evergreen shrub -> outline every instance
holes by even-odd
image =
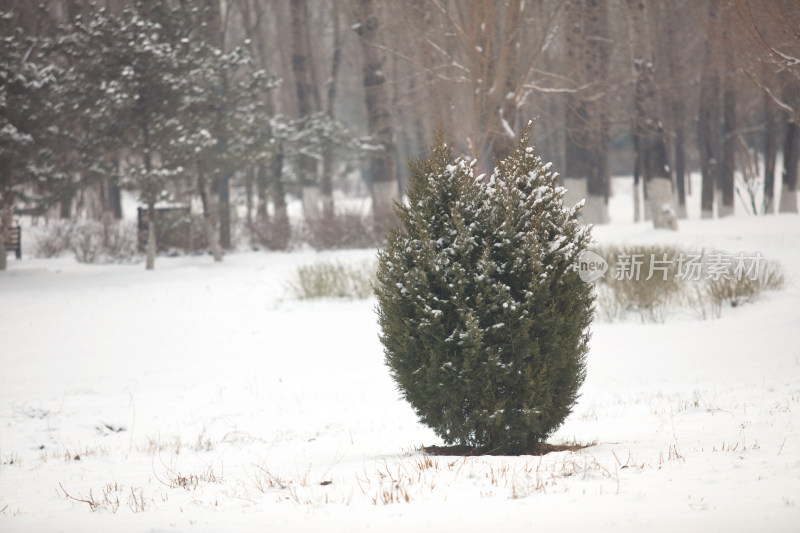
[[[475,174],[476,161],[453,157],[440,132],[424,160],[411,160],[407,203],[395,206],[400,225],[389,234],[386,248],[378,253],[377,308],[386,361],[401,393],[424,422],[448,444],[466,445],[484,452],[521,453],[532,451],[561,425],[571,411],[585,377],[585,363],[594,303],[592,286],[579,279],[575,260],[591,241],[590,227],[581,227],[575,218],[580,206],[566,207],[563,201],[564,189],[557,186],[557,176],[529,144],[530,123],[512,154],[498,165],[488,180]]]

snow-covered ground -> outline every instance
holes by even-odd
[[[145,272],[142,265],[79,265],[71,258],[9,260],[9,271],[0,274],[0,531],[527,531],[539,528],[569,531],[797,531],[800,515],[800,219],[795,215],[682,221],[679,233],[653,231],[648,224],[630,224],[623,181],[612,204],[614,223],[594,230],[598,243],[671,243],[691,249],[710,247],[732,251],[758,251],[782,264],[790,279],[787,289],[745,306],[725,309],[720,320],[680,319],[663,324],[595,323],[581,401],[550,443],[585,443],[586,449],[537,457],[426,457],[415,447],[440,443],[400,398],[384,364],[372,301],[295,301],[284,287],[298,265],[329,259],[358,262],[374,257],[373,251],[266,253],[234,253],[217,265],[206,257],[158,258],[155,272]]]

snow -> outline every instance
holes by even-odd
[[[13,124],[7,123],[0,130],[0,138],[4,138],[4,140],[21,144],[27,144],[32,142],[33,140],[32,136],[26,133],[19,131]]]
[[[516,137],[516,134],[508,122],[505,118],[501,116],[501,123],[504,131],[508,136],[513,138]]]
[[[13,260],[0,280],[0,531],[261,531],[266,527],[282,531],[527,531],[537,528],[589,531],[796,531],[800,514],[800,358],[796,333],[800,327],[800,217],[794,215],[699,220],[699,205],[675,232],[652,230],[652,223],[630,223],[632,209],[624,183],[615,181],[611,206],[612,224],[593,228],[598,243],[673,244],[691,251],[700,248],[754,252],[781,263],[791,280],[788,288],[736,309],[726,308],[718,320],[679,319],[664,324],[594,323],[583,394],[571,415],[550,442],[589,444],[585,449],[533,457],[426,457],[415,447],[441,443],[430,430],[420,425],[384,367],[373,300],[295,301],[284,288],[297,266],[322,261],[357,263],[375,257],[372,250],[325,253],[232,253],[219,265],[204,257],[158,258],[155,272],[138,265],[79,265],[71,258]],[[63,489],[76,498],[101,500],[98,508],[66,498]]]

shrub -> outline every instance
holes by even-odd
[[[611,246],[596,250],[611,266],[618,265],[622,257],[634,257],[642,259],[638,274],[629,279],[616,275],[611,270],[597,283],[599,313],[609,320],[621,318],[629,312],[638,313],[642,322],[664,322],[671,310],[683,304],[689,295],[686,284],[677,277],[679,265],[677,259],[680,253],[678,249],[670,246],[652,246],[637,245],[633,246]]]
[[[734,307],[755,300],[763,291],[784,289],[786,282],[783,270],[778,263],[767,261],[757,264],[758,272],[736,273],[736,264],[723,264],[723,271],[713,275],[710,270],[714,257],[726,256],[735,259],[735,255],[706,250],[684,252],[673,246],[636,246],[608,246],[593,250],[607,261],[611,269],[596,284],[598,314],[608,321],[625,318],[629,313],[638,314],[642,322],[664,322],[676,312],[693,312],[703,318],[708,316],[719,317],[725,304]],[[615,270],[615,265],[621,265],[621,258],[628,258],[628,266],[634,256],[640,264],[637,272],[630,276],[620,276]],[[698,269],[695,275],[686,276],[687,272],[681,272],[681,262],[690,257],[696,258]]]
[[[774,262],[766,262],[755,276],[732,276],[706,280],[701,291],[698,291],[698,298],[702,299],[703,303],[708,302],[714,316],[721,316],[722,308],[726,303],[732,307],[736,307],[742,304],[753,302],[764,290],[782,290],[787,283],[781,265]]]
[[[184,253],[205,253],[208,249],[205,222],[203,215],[189,212],[181,212],[176,210],[174,213],[166,211],[158,214],[156,221],[157,243],[158,251],[171,255],[180,255]]]
[[[50,258],[59,256],[70,249],[70,235],[72,231],[72,225],[67,222],[57,222],[40,229],[40,231],[36,236],[35,256],[38,257]]]
[[[363,299],[368,297],[372,292],[372,284],[375,278],[375,265],[371,263],[364,263],[356,265],[348,265],[332,262],[324,262],[298,267],[295,277],[286,285],[292,295],[299,299],[344,298]]]
[[[118,221],[101,222],[97,221],[88,221],[76,223],[64,221],[40,229],[36,237],[36,257],[57,257],[67,250],[72,252],[77,261],[84,263],[113,262],[124,262],[133,261],[136,257],[137,236],[135,226],[130,223]]]
[[[137,256],[137,235],[135,226],[129,223],[121,222],[109,222],[105,223],[92,221],[73,226],[69,237],[69,246],[78,262],[85,263],[114,262],[126,262],[133,261]]]
[[[345,211],[327,215],[318,219],[306,220],[304,238],[313,248],[318,250],[352,248],[363,248],[374,247],[378,242],[372,223],[372,217],[355,211]]]
[[[269,250],[285,250],[289,248],[292,235],[292,229],[289,220],[285,218],[273,217],[268,220],[258,221],[254,222],[250,229],[251,233],[251,241],[254,246],[262,246]]]
[[[400,227],[389,232],[386,250],[380,252],[376,290],[381,336],[387,364],[400,390],[422,420],[447,443],[509,453],[531,451],[563,422],[574,405],[584,379],[589,327],[593,314],[593,288],[579,279],[574,261],[590,242],[589,228],[581,228],[575,218],[579,208],[567,209],[562,201],[563,189],[556,187],[557,177],[528,144],[529,126],[524,132],[514,153],[501,163],[486,184],[474,175],[475,161],[451,158],[451,151],[439,134],[426,159],[410,162],[408,204],[396,207]]]

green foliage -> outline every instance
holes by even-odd
[[[83,149],[99,159],[107,158],[123,151],[139,156],[138,163],[128,170],[125,185],[140,192],[144,202],[151,203],[166,197],[169,183],[181,177],[202,175],[215,181],[256,159],[254,146],[264,144],[255,134],[258,125],[263,130],[268,119],[258,97],[275,85],[264,73],[253,69],[245,48],[238,48],[226,53],[211,44],[206,35],[204,7],[186,4],[175,5],[160,1],[136,2],[116,14],[94,8],[73,26],[65,27],[53,49],[54,54],[63,56],[71,66],[64,78],[62,100],[70,102],[75,121],[91,140]]]
[[[386,250],[379,252],[377,295],[379,319],[387,364],[400,390],[418,414],[445,442],[508,452],[524,452],[536,446],[562,423],[575,403],[585,375],[585,358],[593,309],[593,289],[579,279],[574,260],[590,241],[589,229],[582,229],[574,218],[578,208],[565,208],[556,176],[528,144],[529,127],[524,132],[514,153],[501,163],[487,183],[474,175],[475,161],[451,158],[451,150],[439,133],[425,160],[411,162],[407,205],[397,206],[400,227],[389,235]]]
[[[48,63],[42,56],[41,41],[25,36],[20,28],[16,27],[13,14],[0,11],[0,210],[12,207],[17,200],[27,201],[30,191],[35,188],[42,195],[48,193],[50,202],[56,200],[54,191],[67,180],[67,172],[57,167],[64,154],[64,148],[70,146],[56,120],[60,111],[58,104],[51,97],[62,71],[59,66]]]

